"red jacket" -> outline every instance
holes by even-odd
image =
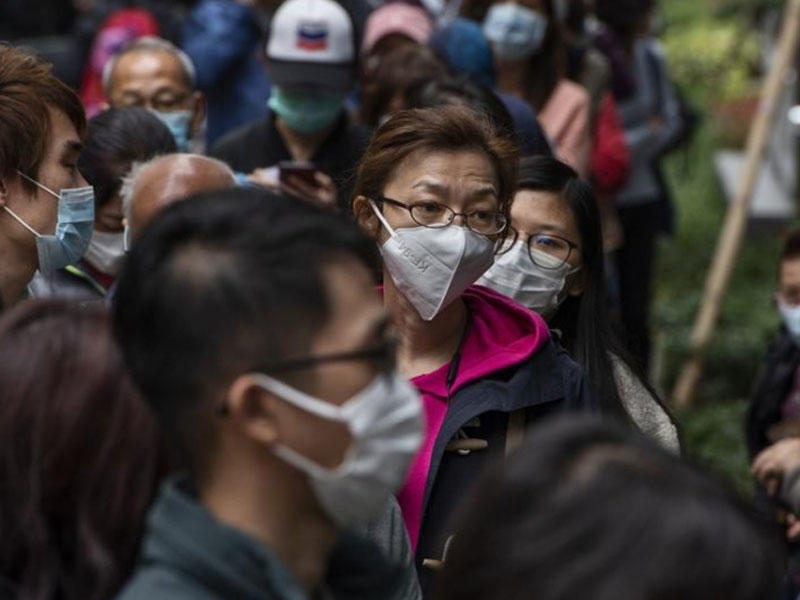
[[[603,196],[612,194],[620,189],[627,181],[631,167],[631,159],[625,136],[625,132],[621,122],[613,96],[607,92],[601,103],[595,124],[594,141],[591,158],[591,172],[596,189],[599,195]]]

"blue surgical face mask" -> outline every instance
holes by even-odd
[[[779,300],[778,303],[778,308],[783,322],[791,336],[798,345],[800,345],[800,305],[791,305]]]
[[[519,60],[527,58],[538,52],[544,40],[548,25],[548,19],[541,13],[512,2],[503,2],[491,6],[484,20],[483,27],[484,34],[492,45],[495,55],[502,60]]]
[[[191,110],[186,110],[167,112],[152,110],[151,112],[168,127],[176,143],[177,148],[181,152],[189,152],[189,147],[190,133],[193,114]]]
[[[3,207],[10,215],[35,236],[38,256],[39,270],[43,275],[51,275],[61,268],[76,263],[87,249],[92,237],[94,220],[94,192],[91,186],[79,188],[64,189],[58,194],[49,188],[19,172],[19,175],[58,199],[58,217],[54,235],[44,235],[36,231],[6,206]]]
[[[294,90],[286,89],[273,85],[268,103],[269,108],[292,130],[302,134],[311,134],[322,130],[333,124],[342,112],[345,95],[340,93],[317,90]]]

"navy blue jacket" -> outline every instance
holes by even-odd
[[[524,415],[525,427],[539,423],[544,417],[565,411],[597,411],[598,407],[591,396],[583,371],[568,355],[565,350],[551,340],[525,362],[495,373],[465,386],[455,393],[434,445],[424,498],[420,535],[416,551],[416,562],[424,597],[433,598],[436,571],[430,567],[430,559],[443,561],[448,538],[453,532],[453,516],[467,498],[476,480],[482,471],[503,460],[506,449],[509,416],[513,414]],[[466,454],[447,450],[448,445],[461,432],[474,439],[487,440],[487,449]]]

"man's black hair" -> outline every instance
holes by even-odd
[[[786,238],[783,245],[780,256],[780,261],[782,262],[800,257],[800,230],[797,230],[790,233]]]
[[[169,129],[152,113],[146,109],[138,107],[110,108],[89,120],[87,126],[87,134],[81,154],[78,160],[78,167],[81,173],[94,188],[96,207],[103,207],[120,191],[122,179],[136,162],[145,162],[158,155],[177,152],[175,141]]]
[[[226,385],[238,375],[282,359],[305,356],[315,333],[327,320],[329,305],[322,272],[328,262],[343,258],[361,261],[372,272],[377,272],[377,246],[347,218],[259,189],[229,189],[199,195],[167,207],[141,234],[129,255],[119,278],[114,310],[114,330],[135,381],[166,427],[192,459],[208,441],[208,415],[214,414],[210,402],[221,401]]]

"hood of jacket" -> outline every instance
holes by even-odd
[[[457,375],[450,390],[451,394],[468,384],[493,373],[524,362],[547,344],[550,338],[550,332],[547,324],[541,316],[513,300],[487,287],[474,285],[466,290],[461,297],[467,307],[469,315],[468,331],[463,343]],[[433,372],[413,379],[422,392],[446,397],[448,391],[431,383],[439,379],[437,375],[446,374],[449,369],[449,364]]]

